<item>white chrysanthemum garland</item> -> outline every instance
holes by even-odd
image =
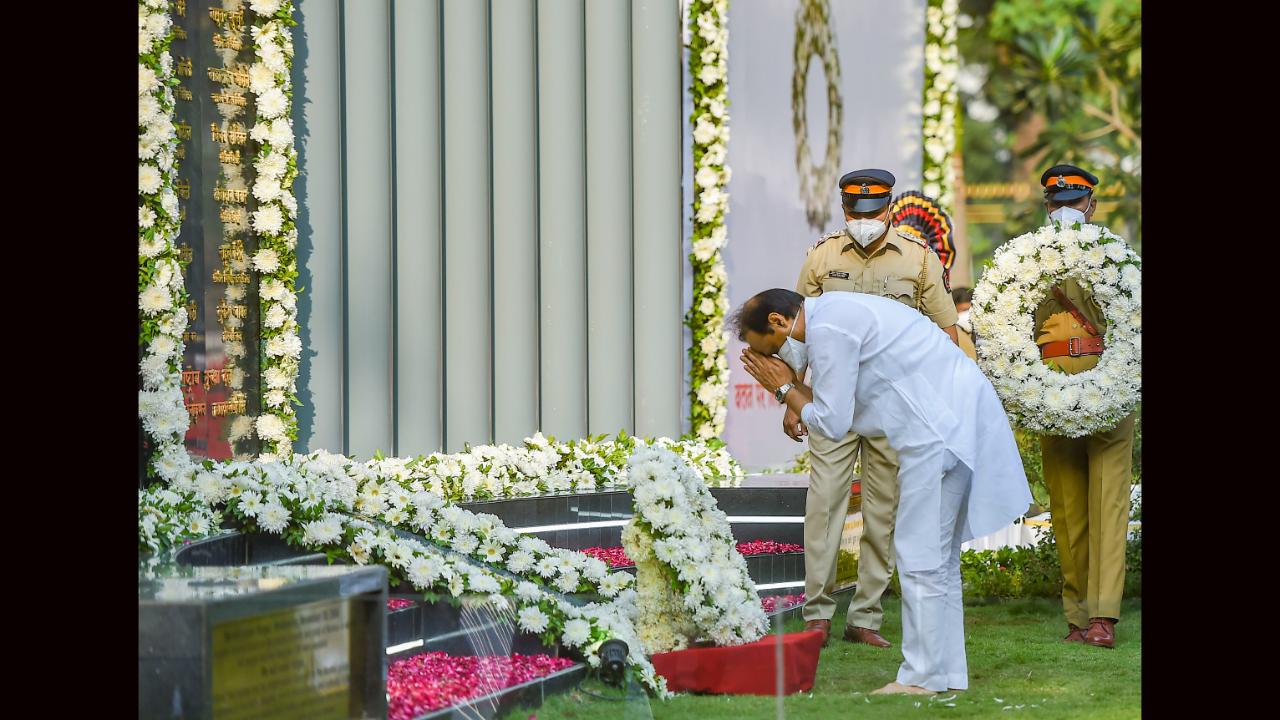
[[[203,538],[216,530],[222,521],[222,515],[191,493],[180,493],[160,484],[155,484],[145,490],[138,490],[139,549],[154,553],[160,549]]]
[[[957,34],[956,21],[959,0],[929,0],[926,18],[925,73],[923,114],[923,193],[937,199],[941,206],[950,210],[954,208],[955,170],[951,161],[956,150],[958,97],[956,81],[960,61],[956,40]]]
[[[1060,229],[1056,223],[1014,238],[997,249],[974,291],[972,320],[975,333],[982,338],[977,347],[979,364],[990,379],[1015,424],[1041,434],[1079,437],[1111,428],[1134,408],[1141,396],[1141,260],[1123,239],[1101,226],[1086,224]],[[1035,342],[1034,311],[1054,285],[1073,278],[1091,292],[1106,318],[1105,350],[1095,368],[1076,374],[1057,372],[1045,365]]]
[[[690,262],[692,267],[692,300],[684,321],[691,331],[690,364],[690,430],[697,438],[716,438],[723,432],[727,410],[729,371],[724,321],[729,305],[726,289],[727,279],[721,252],[727,241],[725,218],[728,207],[726,188],[732,173],[725,163],[729,138],[727,103],[727,0],[693,0],[689,6],[689,69],[693,109],[690,118],[693,129],[694,196]]]
[[[174,242],[180,227],[180,210],[174,186],[177,170],[173,85],[177,84],[170,48],[172,24],[166,0],[143,0],[139,2],[139,283],[139,341],[142,349],[140,365],[139,417],[154,446],[153,463],[147,470],[152,475],[155,460],[178,453],[186,454],[183,439],[189,423],[180,384],[184,333],[188,322],[182,266]]]
[[[292,34],[289,28],[295,26],[292,0],[249,0],[256,19],[251,29],[256,57],[249,69],[250,90],[255,96],[256,120],[249,137],[259,144],[255,160],[256,179],[252,191],[257,203],[251,223],[258,238],[258,249],[251,262],[259,277],[262,395],[261,411],[254,424],[261,443],[260,454],[266,460],[292,453],[292,441],[297,439],[296,385],[302,349],[297,318],[296,292],[298,231],[295,223],[298,207],[292,187],[297,174],[297,156],[290,116],[292,97],[290,74],[293,54]]]
[[[665,696],[665,683],[656,676],[629,621],[635,615],[632,579],[626,572],[611,572],[604,562],[510,530],[495,516],[468,512],[427,490],[409,462],[397,459],[355,463],[342,456],[321,452],[292,456],[288,462],[204,462],[180,472],[168,488],[155,487],[140,495],[140,523],[158,524],[151,509],[174,508],[173,514],[192,529],[204,517],[218,518],[221,511],[243,530],[281,535],[287,542],[361,564],[373,562],[387,566],[396,584],[404,579],[419,590],[459,596],[465,593],[486,595],[491,603],[512,608],[522,629],[542,636],[544,640],[581,648],[591,665],[599,665],[598,646],[610,636],[625,640],[631,650],[630,659],[648,689]],[[579,609],[558,599],[557,594],[586,592],[611,600]],[[140,534],[141,550],[162,551],[170,537],[186,537],[190,533]],[[409,532],[424,540],[396,536],[395,530]],[[370,521],[380,522],[386,529],[380,531]]]
[[[634,514],[623,533],[623,546],[637,565],[654,559],[662,572],[640,576],[637,625],[650,653],[683,648],[696,639],[692,630],[722,646],[741,644],[759,639],[767,631],[767,622],[743,555],[739,554],[727,519],[698,475],[677,454],[662,448],[639,448],[628,461],[627,483],[633,494]]]

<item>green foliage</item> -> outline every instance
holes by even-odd
[[[966,116],[962,142],[968,183],[1005,182],[1017,178],[1016,166],[1036,157],[1045,165],[1062,162],[1080,164],[1101,177],[1103,190],[1120,186],[1124,194],[1118,198],[1103,196],[1102,200],[1119,204],[1097,219],[1122,234],[1139,253],[1141,244],[1141,0],[962,0],[960,12],[969,19],[961,24],[957,42],[965,65],[979,70],[986,79],[973,93],[962,92],[962,106],[977,100],[994,106],[999,114],[994,120],[978,121]],[[1029,201],[1012,206],[993,246],[988,236],[997,226],[981,228],[971,248],[976,261],[1005,239],[1040,223],[1043,212],[1037,197]],[[1017,158],[1012,152],[1021,131],[1025,145]]]

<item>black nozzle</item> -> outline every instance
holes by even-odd
[[[601,660],[600,671],[600,676],[603,682],[609,685],[621,687],[623,681],[625,668],[627,663],[628,647],[626,643],[617,639],[609,639],[599,647],[599,655]]]

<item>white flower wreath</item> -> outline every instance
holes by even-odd
[[[1016,237],[998,248],[973,293],[973,327],[980,340],[977,349],[979,362],[1015,423],[1036,433],[1078,437],[1109,429],[1133,409],[1141,394],[1141,260],[1123,239],[1103,227],[1087,224],[1060,229],[1056,224]],[[1033,312],[1052,287],[1072,278],[1091,291],[1106,320],[1105,349],[1098,364],[1088,371],[1070,375],[1053,370],[1043,363],[1034,337]]]
[[[724,647],[756,641],[767,631],[767,622],[744,558],[738,551],[726,517],[703,482],[678,454],[663,448],[637,448],[628,463],[627,483],[633,494],[635,513],[623,532],[622,542],[629,556],[637,562],[638,617],[636,624],[648,652],[653,653],[685,648],[701,635]]]

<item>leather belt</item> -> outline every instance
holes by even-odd
[[[1065,341],[1048,342],[1041,346],[1041,355],[1043,359],[1066,356],[1074,357],[1090,355],[1102,355],[1104,348],[1103,337],[1091,336],[1089,337],[1072,337]]]

